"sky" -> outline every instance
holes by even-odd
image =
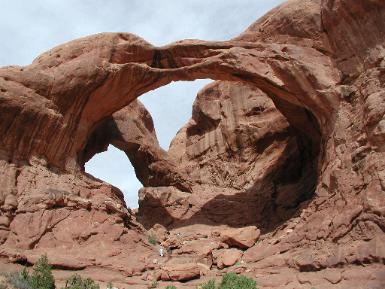
[[[130,32],[140,36],[154,45],[161,46],[181,39],[227,40],[237,36],[256,20],[272,8],[283,2],[283,0],[130,0],[38,0],[31,1],[18,0],[0,0],[1,9],[0,14],[0,66],[11,65],[27,65],[40,54],[55,46],[80,37],[102,32]],[[166,149],[178,130],[186,123],[191,116],[192,105],[197,93],[209,80],[197,80],[192,82],[175,82],[143,95],[139,98],[152,115],[160,144]],[[141,185],[135,176],[133,168],[124,153],[109,145],[108,151],[95,156],[86,165],[87,172],[121,189],[124,193],[127,205],[133,208],[137,207],[137,192]]]

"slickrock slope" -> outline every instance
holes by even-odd
[[[110,274],[95,274],[101,279],[110,277],[140,289],[150,279],[175,280],[204,276],[217,276],[228,270],[240,272],[256,278],[261,288],[385,288],[385,25],[385,1],[378,0],[292,0],[276,8],[253,24],[237,38],[223,42],[185,40],[162,47],[155,47],[135,35],[123,33],[104,33],[79,39],[57,47],[41,55],[26,67],[13,66],[0,68],[0,252],[3,262],[33,262],[44,251],[57,268],[85,269],[87,275],[102,269]],[[125,205],[121,191],[84,173],[84,162],[105,148],[110,143],[123,150],[134,164],[138,177],[145,186],[140,193],[141,201],[138,218],[146,228],[162,221],[172,230],[163,238],[164,244],[173,249],[170,259],[157,260],[155,247],[148,245],[145,230]],[[203,89],[195,101],[192,119],[180,130],[168,152],[161,150],[157,143],[151,119],[143,107],[134,100],[143,93],[177,80],[192,80],[198,78],[211,78],[218,81]],[[262,231],[259,241],[249,248],[228,249],[221,238],[225,225],[241,226],[255,224]],[[242,255],[242,266],[230,265]],[[186,289],[196,283],[185,283]]]

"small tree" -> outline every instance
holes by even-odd
[[[7,276],[7,280],[14,288],[19,289],[55,289],[55,282],[54,278],[52,274],[52,269],[48,262],[48,258],[45,254],[44,256],[40,257],[36,264],[34,266],[31,275],[26,268],[19,272],[12,273]]]
[[[52,273],[52,269],[48,262],[48,259],[46,255],[43,255],[37,262],[33,268],[33,271],[29,279],[30,279],[29,284],[30,282],[31,287],[35,289],[55,289],[55,281]]]

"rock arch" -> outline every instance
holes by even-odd
[[[19,135],[17,156],[44,155],[51,164],[71,171],[77,167],[77,155],[83,148],[92,129],[102,120],[128,104],[140,95],[152,89],[176,80],[190,80],[198,78],[210,78],[220,80],[244,81],[252,85],[256,85],[276,100],[277,106],[293,125],[314,139],[319,138],[319,129],[313,120],[309,120],[306,110],[314,114],[325,134],[330,114],[336,106],[333,102],[336,96],[329,86],[338,82],[338,74],[332,65],[329,58],[312,49],[292,47],[288,44],[279,45],[259,44],[236,42],[213,43],[199,42],[182,42],[162,48],[155,48],[138,37],[128,34],[101,34],[74,41],[56,48],[40,56],[29,67],[8,69],[1,71],[4,88],[9,96],[19,90],[24,94],[34,90],[33,105],[22,111],[22,116],[14,118],[11,114],[6,119],[4,135]],[[39,129],[31,131],[28,139],[35,139],[34,143],[29,142],[25,137],[13,131],[22,126],[35,114],[48,121],[41,121]],[[13,154],[14,140],[4,139],[5,150]],[[282,62],[279,57],[286,57],[288,61]],[[35,111],[40,106],[44,107],[43,111]],[[55,130],[55,134],[45,135],[51,131]],[[45,146],[42,139],[49,139]],[[15,82],[21,83],[16,88]]]
[[[43,96],[53,108],[58,119],[53,121],[41,122],[41,126],[54,125],[55,133],[49,141],[46,134],[39,136],[40,132],[46,133],[48,129],[40,127],[32,138],[34,143],[22,141],[29,149],[18,146],[25,153],[46,158],[47,164],[69,172],[78,172],[95,149],[95,145],[103,147],[110,143],[125,151],[136,169],[138,177],[145,186],[173,186],[185,192],[191,192],[191,184],[187,175],[180,172],[175,164],[159,146],[151,145],[143,149],[146,141],[142,138],[140,142],[131,140],[129,135],[122,126],[129,126],[132,121],[129,115],[143,119],[144,110],[136,104],[129,109],[122,109],[142,94],[172,81],[205,78],[241,82],[261,90],[273,100],[276,106],[296,130],[303,156],[307,164],[301,168],[310,179],[316,178],[318,172],[317,159],[321,146],[321,134],[327,134],[331,127],[335,106],[336,92],[329,87],[334,87],[338,79],[338,74],[330,59],[321,53],[311,48],[294,46],[290,44],[264,44],[235,41],[219,43],[210,43],[199,41],[184,41],[161,48],[154,47],[134,35],[118,33],[119,34],[101,34],[74,41],[54,49],[38,57],[31,66],[14,73],[21,77],[37,71],[46,76],[53,76],[50,90]],[[310,195],[308,185],[297,194]],[[60,77],[68,77],[67,73],[71,73],[71,81],[66,84]],[[153,137],[146,142],[153,143],[157,141]],[[41,82],[28,85],[39,87]],[[13,81],[13,76],[8,76],[9,81]],[[147,137],[152,133],[148,130]]]
[[[147,91],[174,81],[202,78],[246,83],[265,92],[305,142],[311,154],[320,156],[316,167],[317,177],[315,195],[300,215],[286,222],[245,253],[245,260],[267,267],[271,264],[300,271],[314,271],[343,266],[350,270],[357,264],[368,264],[373,271],[384,261],[384,191],[385,187],[384,70],[385,14],[384,0],[297,0],[287,2],[263,17],[237,38],[223,42],[208,42],[196,40],[185,40],[162,47],[155,47],[134,35],[122,33],[105,33],[84,38],[59,46],[40,56],[31,65],[24,67],[11,66],[0,69],[0,161],[1,207],[0,238],[3,254],[18,260],[23,258],[33,262],[33,251],[46,246],[53,249],[57,264],[64,267],[93,265],[92,256],[97,255],[88,244],[97,237],[107,244],[130,244],[131,240],[140,240],[140,228],[134,217],[124,205],[118,191],[110,186],[84,177],[81,173],[81,166],[89,149],[89,142],[100,126],[111,121],[112,116]],[[76,265],[53,245],[62,243],[77,244],[70,253],[75,256],[82,249],[91,248],[86,259]],[[121,268],[118,258],[109,258],[107,254],[101,256],[100,266]],[[81,228],[63,236],[61,229],[69,227],[75,219]],[[88,229],[95,219],[100,220],[93,230]],[[138,245],[138,253],[146,251],[145,246]],[[25,229],[25,222],[30,222],[31,226]],[[108,141],[117,141],[116,136]]]

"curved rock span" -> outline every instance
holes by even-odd
[[[47,253],[51,263],[59,269],[84,269],[86,274],[107,269],[110,275],[124,283],[130,278],[139,286],[154,278],[165,280],[182,280],[234,270],[256,277],[261,288],[329,288],[335,284],[336,288],[383,288],[385,281],[384,265],[385,259],[385,37],[385,2],[380,0],[294,0],[275,8],[234,39],[222,42],[184,40],[162,47],[155,47],[135,35],[124,33],[104,33],[79,39],[54,48],[35,59],[32,64],[24,67],[12,66],[0,68],[0,250],[3,262],[34,262],[40,254]],[[210,78],[217,81],[201,89],[194,104],[192,118],[178,133],[167,152],[161,149],[157,141],[151,116],[136,99],[142,94],[176,80],[193,80],[199,78]],[[84,163],[110,144],[123,150],[134,166],[137,176],[144,186],[140,193],[140,207],[137,214],[128,209],[119,190],[84,173]],[[242,228],[257,225],[259,241],[237,251],[235,243],[226,243],[223,238],[228,227]],[[146,228],[171,250],[168,260],[157,258],[157,248],[148,244]],[[236,232],[231,235],[248,240],[249,233]],[[233,265],[241,258],[243,266]]]

